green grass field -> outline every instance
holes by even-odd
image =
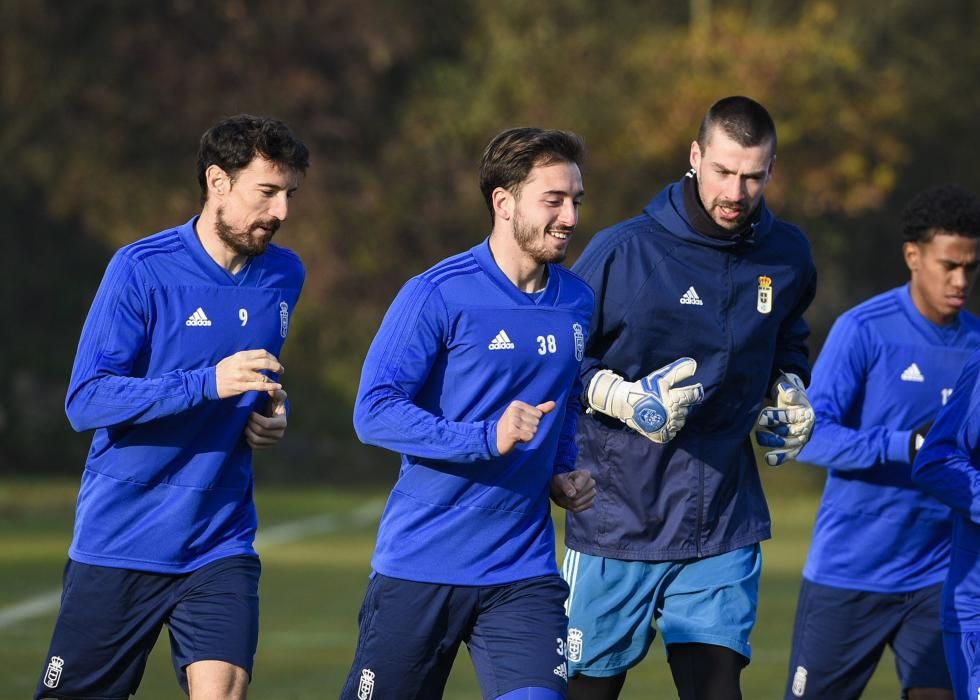
[[[356,615],[366,584],[377,519],[385,494],[320,488],[257,489],[261,528],[270,538],[258,544],[263,559],[262,598],[262,629],[250,697],[262,700],[318,700],[337,697],[351,661],[357,631]],[[61,481],[5,481],[0,481],[0,621],[16,605],[58,589],[71,530],[76,483]],[[764,545],[764,565],[758,623],[753,636],[754,659],[743,675],[743,695],[748,700],[782,697],[800,574],[817,503],[817,494],[786,495],[790,489],[767,486],[773,514],[774,539]],[[0,700],[29,698],[43,664],[56,611],[50,610],[25,619],[0,624]],[[676,697],[659,641],[645,662],[630,673],[622,699],[667,699]],[[169,662],[169,646],[165,633],[153,652],[138,698],[151,700],[181,697]],[[467,654],[462,649],[445,695],[450,700],[480,697]],[[869,700],[898,698],[893,658],[888,651],[864,697]],[[280,527],[298,521],[299,527]]]

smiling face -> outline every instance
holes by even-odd
[[[524,255],[538,265],[561,262],[566,257],[568,244],[578,222],[579,209],[584,193],[580,169],[575,163],[557,162],[546,165],[535,165],[515,193],[499,188],[503,206],[507,208],[507,214],[511,221],[514,240]]]
[[[281,167],[258,155],[232,179],[220,167],[213,165],[208,169],[209,201],[214,197],[215,215],[215,232],[224,245],[236,255],[250,257],[262,254],[280,226],[287,218],[290,198],[298,188],[299,174],[291,169]]]
[[[755,146],[742,146],[717,126],[711,129],[704,140],[703,150],[697,141],[691,142],[690,163],[696,172],[699,195],[704,208],[716,223],[727,230],[734,231],[744,224],[759,204],[770,179],[775,158],[772,149],[772,141],[767,139]]]
[[[929,241],[917,242],[906,242],[903,247],[904,258],[911,273],[911,295],[916,307],[928,320],[940,325],[946,325],[954,321],[960,310],[964,307],[977,276],[978,268],[978,244],[980,240],[944,231],[937,231]]]

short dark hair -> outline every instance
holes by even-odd
[[[282,121],[274,118],[240,114],[222,120],[207,130],[201,137],[197,158],[198,179],[201,190],[201,203],[206,202],[208,193],[205,171],[212,165],[217,165],[228,174],[233,183],[239,171],[247,167],[257,154],[282,168],[288,168],[304,174],[309,166],[309,150],[289,129]]]
[[[519,196],[520,187],[534,166],[563,162],[580,164],[584,156],[585,149],[583,140],[573,132],[531,127],[518,127],[503,131],[491,140],[483,154],[480,171],[480,187],[489,210],[492,223],[494,219],[492,193],[496,188],[501,187]]]
[[[776,153],[777,140],[775,124],[768,111],[759,103],[747,97],[741,96],[730,96],[716,101],[707,111],[701,123],[696,141],[703,152],[711,131],[715,127],[721,128],[727,136],[743,147],[752,147],[760,145],[770,139],[772,155]]]
[[[980,238],[980,200],[971,192],[955,184],[944,184],[931,187],[917,194],[911,199],[902,212],[902,234],[906,242],[928,243],[939,231],[971,238]]]

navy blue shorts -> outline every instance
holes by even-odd
[[[941,584],[906,593],[875,593],[825,586],[804,579],[799,597],[785,698],[833,698],[842,700],[859,697],[873,674],[886,645],[891,647],[895,656],[897,674],[905,696],[910,688],[930,688],[951,689],[951,683],[944,656],[940,617]]]
[[[944,632],[944,643],[947,661],[953,681],[954,696],[956,700],[974,700],[980,696],[980,648],[980,632],[974,631],[957,632]]]
[[[220,660],[244,668],[251,675],[258,635],[258,583],[261,567],[258,559],[250,555],[224,558],[187,574],[171,575],[89,565],[69,560],[65,569],[61,608],[35,698],[88,697],[125,700],[138,689],[148,656],[158,638],[163,624],[168,625],[174,667],[181,687],[187,692],[186,666],[200,660]]]
[[[376,574],[371,578],[359,616],[360,632],[352,668],[341,696],[342,700],[405,698],[420,700],[441,698],[461,641],[467,645],[485,698],[497,698],[513,690],[530,687],[551,689],[564,698],[567,691],[565,652],[567,622],[563,606],[569,590],[559,576],[546,576],[499,586],[480,587],[444,585],[409,581]]]

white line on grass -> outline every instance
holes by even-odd
[[[294,542],[310,536],[329,533],[351,526],[359,527],[376,522],[385,502],[378,500],[373,500],[365,503],[347,515],[324,514],[260,529],[256,538],[255,546],[259,550],[267,546]]]
[[[60,606],[61,589],[56,589],[23,601],[0,610],[0,630],[23,620],[34,618],[46,614]]]
[[[385,502],[372,499],[345,516],[327,514],[301,519],[261,529],[256,539],[255,546],[259,550],[272,545],[283,545],[317,535],[327,534],[349,527],[358,527],[375,523]],[[0,630],[22,621],[47,614],[58,609],[62,592],[59,588],[0,609]]]

